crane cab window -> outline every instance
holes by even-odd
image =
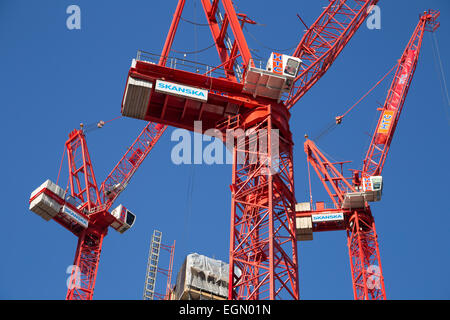
[[[298,69],[299,65],[299,62],[293,59],[289,59],[291,58],[287,59],[286,67],[284,71],[285,74],[292,76],[296,76],[297,74]]]
[[[372,184],[372,190],[374,191],[378,191],[382,190],[382,177],[380,176],[373,176],[369,178]]]
[[[127,210],[126,221],[126,223],[130,226],[132,226],[135,220],[135,216],[134,214]]]

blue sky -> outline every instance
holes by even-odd
[[[4,226],[0,234],[0,299],[64,299],[66,292],[66,269],[73,261],[77,239],[55,222],[46,222],[28,210],[29,194],[46,179],[56,180],[60,160],[68,133],[82,122],[88,124],[117,117],[131,60],[139,49],[155,53],[161,51],[175,7],[176,1],[22,1],[3,0],[0,4],[0,89],[2,100],[1,146],[3,150],[0,164],[4,171],[1,193]],[[372,206],[377,228],[387,295],[391,299],[450,299],[449,251],[450,223],[448,203],[450,112],[443,102],[430,34],[426,33],[417,69],[383,173],[385,185],[382,201]],[[170,244],[176,239],[174,279],[186,255],[195,252],[228,261],[231,165],[173,165],[169,155],[175,143],[170,140],[171,127],[154,148],[116,204],[123,203],[137,215],[135,226],[123,235],[111,230],[105,239],[96,284],[94,299],[141,299],[150,237],[155,227],[163,232],[163,242]],[[441,26],[437,33],[445,74],[449,69],[450,44],[448,40],[450,4],[447,0],[399,0],[381,2],[381,30],[369,30],[364,23],[328,72],[292,109],[291,126],[296,147],[294,152],[296,193],[297,201],[307,201],[309,196],[305,155],[303,151],[304,133],[317,134],[336,116],[343,113],[389,70],[400,56],[418,21],[418,14],[429,8],[441,10]],[[314,234],[314,241],[299,243],[300,293],[302,299],[353,299],[345,231]],[[304,29],[295,15],[299,13],[308,25],[316,19],[327,1],[279,1],[280,10],[268,4],[239,0],[234,3],[260,25],[247,27],[251,34],[245,33],[250,47],[261,57],[269,57],[268,47],[282,49],[296,46]],[[342,125],[318,141],[318,145],[336,160],[354,160],[353,168],[360,168],[377,116],[377,102],[383,103],[391,78],[387,79],[347,117]],[[86,136],[97,180],[102,181],[145,125],[142,121],[126,118],[112,122]],[[194,51],[212,45],[209,28],[181,22],[173,49],[180,51]],[[66,8],[75,3],[81,8],[81,30],[68,30]],[[198,1],[188,1],[183,18],[205,23],[203,9]],[[215,48],[196,55],[190,54],[185,58],[209,64],[218,64]],[[315,200],[329,200],[317,178],[313,176],[312,194]],[[62,171],[61,184],[64,188],[68,175],[66,163]]]

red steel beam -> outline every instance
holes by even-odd
[[[164,45],[159,63],[161,65],[165,65],[167,61],[175,36],[181,16],[185,4],[185,0],[179,0],[178,4],[176,8],[170,28]]]
[[[267,146],[272,146],[276,138],[270,110],[265,117],[257,116],[258,120],[252,128],[258,135],[237,142],[234,147],[233,156],[232,196],[231,217],[229,275],[229,299],[261,300],[268,299],[299,299],[297,244],[295,233],[295,204],[292,149],[292,143],[288,140],[281,138],[278,158],[279,172],[270,173],[276,157],[271,147],[266,150],[262,150],[253,144],[256,140],[260,141],[267,141]]]
[[[380,114],[379,119],[363,164],[362,176],[367,177],[381,174],[402,110],[413,78],[418,61],[424,33],[426,30],[435,31],[439,25],[437,21],[439,15],[439,11],[429,10],[421,15],[420,19],[399,61],[398,66],[383,107]]]
[[[302,59],[303,63],[303,69],[296,78],[292,89],[285,103],[287,108],[292,108],[307,91],[322,77],[332,64],[365,19],[370,14],[370,8],[378,3],[378,0],[330,0],[329,4],[318,18],[311,26],[304,35],[293,54],[293,55]]]
[[[347,241],[349,252],[354,298],[356,300],[386,300],[386,295],[384,281],[381,264],[378,241],[373,217],[369,209],[364,211],[355,211],[349,222],[347,230]]]

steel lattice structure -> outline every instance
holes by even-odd
[[[238,139],[234,152],[232,189],[231,238],[231,244],[230,265],[242,272],[239,276],[231,273],[229,292],[229,299],[273,299],[280,298],[282,293],[286,294],[285,298],[298,299],[298,273],[297,250],[295,235],[294,207],[295,203],[293,179],[292,144],[289,140],[280,139],[279,154],[276,160],[273,152],[272,139],[279,139],[273,128],[271,110],[267,111],[259,121],[255,127],[257,133],[246,139]],[[266,150],[262,150],[251,140],[267,141]],[[275,161],[277,161],[277,174],[268,174],[271,170],[275,171]],[[260,159],[255,159],[255,153]]]
[[[292,138],[289,127],[290,109],[328,69],[369,13],[371,7],[379,1],[331,1],[317,20],[303,37],[294,53],[304,61],[303,70],[295,80],[292,91],[283,102],[243,92],[245,76],[254,63],[242,30],[244,23],[255,23],[243,13],[237,14],[231,0],[202,0],[203,9],[214,41],[221,64],[200,74],[169,67],[148,63],[149,54],[144,59],[140,53],[130,69],[126,87],[128,91],[137,80],[146,82],[148,103],[131,105],[125,96],[122,103],[122,115],[165,124],[194,131],[193,121],[202,121],[203,132],[209,129],[219,129],[225,138],[228,131],[241,130],[268,137],[267,132],[278,131],[280,143],[280,172],[267,171],[267,161],[272,157],[260,150],[245,151],[251,143],[251,137],[246,137],[243,143],[233,145],[235,155],[243,154],[244,163],[234,164],[233,171],[230,252],[230,280],[229,299],[264,299],[299,298],[297,246],[295,231],[295,202],[292,155]],[[191,87],[208,89],[208,101],[198,101],[166,94],[154,88],[161,79],[171,83],[178,83]],[[185,0],[179,0],[160,61],[170,61],[169,53],[185,4]],[[223,70],[222,76],[214,76],[213,71]],[[253,156],[260,160],[250,161]]]
[[[325,211],[321,208],[307,212],[296,212],[296,205],[293,170],[293,141],[289,126],[290,110],[327,71],[379,0],[331,0],[317,19],[304,34],[292,55],[302,61],[301,68],[287,94],[277,99],[247,92],[245,80],[254,64],[243,30],[243,25],[256,23],[243,13],[237,13],[231,0],[201,0],[207,22],[221,63],[216,68],[195,63],[195,71],[184,71],[170,55],[171,49],[185,5],[185,0],[179,0],[161,55],[152,63],[152,55],[140,51],[130,68],[122,101],[121,115],[148,121],[145,128],[98,189],[83,130],[73,130],[66,144],[69,166],[70,195],[78,204],[71,204],[46,189],[32,196],[30,203],[44,193],[61,205],[68,206],[88,225],[84,227],[58,213],[53,218],[79,238],[71,283],[76,284],[67,292],[67,299],[92,299],[103,240],[109,228],[119,221],[108,211],[160,137],[168,125],[194,131],[194,121],[202,121],[202,134],[211,128],[219,131],[224,141],[230,134],[234,136],[231,194],[230,259],[229,299],[300,299],[299,288],[296,225],[297,218]],[[356,171],[353,177],[347,178],[323,155],[312,141],[306,140],[305,147],[308,162],[314,167],[335,205],[334,212],[343,212],[345,216],[344,224],[323,225],[313,231],[347,230],[349,252],[355,299],[386,299],[374,221],[368,204],[360,208],[344,208],[348,193],[358,193],[361,188],[361,180],[375,173],[380,174],[417,62],[424,29],[437,29],[437,11],[424,13],[399,65],[385,108],[395,107],[395,117],[387,132],[387,139],[380,144],[381,135],[375,134],[362,171]],[[177,84],[204,91],[207,96],[198,99],[177,94],[169,94],[157,86],[161,81]],[[368,268],[376,263],[380,268],[374,271]],[[399,86],[406,72],[407,82]],[[376,162],[376,169],[369,167]]]
[[[154,230],[150,246],[149,251],[143,297],[144,300],[154,300],[155,297],[161,300],[168,300],[170,295],[171,287],[171,283],[175,246],[175,240],[173,245],[167,245],[162,243],[162,231]],[[156,281],[157,276],[158,272],[167,277],[166,289],[164,294],[155,291]],[[158,267],[161,250],[166,250],[169,254],[169,264],[167,269],[162,268]]]
[[[386,299],[386,295],[377,236],[374,219],[368,202],[364,199],[361,205],[355,206],[352,202],[352,197],[358,198],[363,195],[363,180],[381,174],[395,131],[414,73],[418,61],[424,30],[435,31],[439,26],[437,20],[440,12],[429,10],[421,15],[417,26],[398,63],[397,69],[383,107],[380,111],[380,116],[365,159],[362,171],[353,170],[353,176],[344,178],[343,165],[347,162],[334,163],[330,162],[311,140],[307,139],[304,145],[308,163],[312,165],[334,204],[335,212],[343,212],[345,223],[339,226],[323,224],[317,231],[346,229],[354,294],[354,299]],[[331,211],[326,209],[319,209],[316,213]]]

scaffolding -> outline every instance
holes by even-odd
[[[175,239],[172,245],[167,245],[162,243],[162,232],[154,229],[149,250],[144,289],[143,296],[143,300],[168,300],[171,290],[171,282],[175,245]],[[167,278],[165,294],[160,293],[155,291],[157,274],[161,274]],[[169,252],[169,265],[167,269],[162,268],[158,266],[161,250]]]

